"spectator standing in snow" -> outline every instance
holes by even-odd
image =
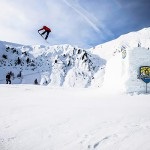
[[[34,81],[35,86],[36,85],[38,85],[38,82],[36,78]]]
[[[11,84],[11,79],[10,81],[11,76],[9,72],[6,76],[6,84]]]

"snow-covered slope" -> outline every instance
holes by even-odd
[[[114,91],[119,92],[128,92],[126,93],[135,92],[145,92],[145,83],[138,79],[137,77],[139,74],[139,68],[142,66],[150,66],[150,57],[149,59],[150,53],[150,28],[146,28],[136,32],[134,32],[123,35],[117,39],[97,46],[95,48],[91,49],[92,53],[98,55],[102,58],[106,60],[106,64],[104,80],[103,85],[104,89],[110,92]],[[149,90],[150,86],[148,83],[148,88]]]
[[[136,47],[143,47],[147,49],[149,49],[150,47],[150,26],[149,28],[145,28],[141,30],[135,32],[131,32],[127,34],[123,35],[116,39],[103,44],[101,44],[91,49],[93,52],[94,53],[101,56],[103,58],[107,60],[109,59],[117,53],[120,52],[125,49],[130,50]]]
[[[136,78],[139,74],[139,67],[144,66],[150,66],[150,58],[149,60],[150,52],[150,28],[145,28],[136,32],[132,32],[122,36],[112,41],[99,45],[92,49],[86,50],[68,45],[43,46],[39,45],[31,46],[27,46],[5,42],[0,42],[0,83],[5,83],[5,75],[11,71],[14,75],[12,82],[14,84],[33,84],[36,79],[40,85],[56,86],[69,87],[103,87],[104,90],[108,92],[145,92],[145,83]],[[149,84],[148,87],[149,90]]]
[[[106,62],[98,56],[90,53],[85,50],[67,45],[43,46],[40,45],[30,46],[19,45],[11,43],[5,42],[0,42],[0,83],[5,83],[5,77],[7,73],[11,71],[13,75],[12,76],[12,84],[34,84],[34,82],[37,78],[38,83],[42,85],[56,86],[75,87],[89,87],[90,85],[94,85],[94,77],[96,73],[103,72],[103,67]]]

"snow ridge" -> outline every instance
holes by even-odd
[[[6,42],[0,42],[0,47],[1,51],[0,56],[1,57],[0,62],[0,67],[1,74],[0,79],[0,83],[5,83],[5,76],[8,72],[12,71],[12,84],[34,84],[34,81],[37,80],[38,84],[43,85],[55,86],[76,87],[89,87],[92,83],[96,72],[105,65],[105,61],[98,56],[90,53],[90,52],[83,49],[74,47],[66,44],[67,45],[44,46],[40,45],[30,46],[19,45]]]

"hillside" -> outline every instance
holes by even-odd
[[[1,71],[0,79],[0,83],[5,83],[5,77],[8,72],[12,72],[13,76],[12,77],[12,84],[33,84],[36,79],[40,85],[58,86],[73,87],[88,87],[94,83],[94,75],[98,72],[102,72],[103,66],[105,66],[106,61],[102,59],[98,56],[90,53],[85,50],[67,45],[44,46],[39,45],[33,46],[29,46],[19,45],[11,43],[5,42],[0,42],[0,73]]]
[[[131,32],[127,34],[123,35],[122,35],[116,39],[102,44],[95,46],[97,47],[91,48],[91,51],[96,54],[101,56],[103,58],[108,60],[109,59],[117,53],[119,53],[123,51],[124,49],[128,50],[132,50],[134,48],[139,47],[143,47],[147,49],[149,49],[150,47],[150,26],[149,28],[145,28],[141,30],[135,32]]]
[[[139,74],[139,68],[142,66],[150,66],[150,58],[149,60],[150,52],[150,28],[145,28],[141,30],[136,32],[132,32],[125,35],[123,35],[116,39],[112,41],[99,45],[94,48],[90,49],[92,53],[97,55],[106,60],[106,65],[104,79],[103,85],[104,89],[110,92],[120,92],[131,93],[136,92],[141,93],[145,92],[145,84],[141,79],[140,81],[137,77]],[[150,89],[150,85],[148,83],[148,89]]]
[[[62,87],[103,87],[104,91],[111,92],[115,92],[128,93],[139,92],[137,93],[145,92],[145,84],[142,80],[136,79],[139,74],[139,68],[142,66],[150,66],[150,61],[149,57],[150,53],[150,28],[145,28],[141,30],[136,32],[132,32],[121,36],[114,40],[97,46],[88,50],[84,50],[84,49],[65,44],[66,45],[42,46],[43,45],[28,46],[16,44],[5,42],[0,41],[0,83],[3,84],[5,83],[5,77],[8,72],[12,71],[12,84],[34,84],[36,79],[39,85],[44,85]],[[149,84],[148,87],[149,90]]]

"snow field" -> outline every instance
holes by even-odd
[[[1,97],[0,102],[0,150],[75,150],[124,150],[149,150],[150,148],[150,106],[149,95],[135,95],[131,96],[127,95],[105,95],[100,89],[86,89],[52,88],[43,86],[23,85],[1,85],[0,88]]]

